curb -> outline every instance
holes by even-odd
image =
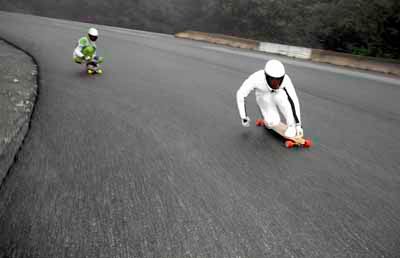
[[[273,54],[277,54],[299,59],[308,60],[321,63],[326,63],[341,66],[383,73],[387,74],[400,76],[400,61],[397,60],[360,56],[332,51],[326,50],[308,48],[286,45],[265,42],[217,34],[193,31],[186,31],[174,34],[176,38],[189,39],[233,47],[246,49]]]
[[[371,71],[394,75],[400,76],[400,64],[396,60],[375,58],[371,57],[360,56],[326,50],[313,49],[312,54],[310,60],[315,62],[326,63],[342,66],[354,68]]]
[[[30,57],[34,65],[36,73],[31,75],[34,76],[34,83],[33,87],[34,89],[29,97],[31,101],[32,105],[29,113],[26,118],[19,122],[14,125],[16,128],[16,132],[10,139],[6,141],[4,147],[0,153],[0,189],[2,188],[8,177],[10,173],[11,169],[13,165],[18,159],[18,154],[22,147],[24,143],[25,138],[28,133],[31,126],[31,122],[34,111],[38,100],[40,80],[40,68],[36,60],[33,55],[28,52],[10,41],[0,37],[0,41],[1,40],[12,47],[22,52],[26,55]]]
[[[184,32],[180,32],[175,34],[175,37],[179,38],[190,39],[194,40],[207,42],[216,44],[225,45],[233,47],[246,49],[255,50],[258,48],[259,42],[255,40],[246,39],[218,34],[214,34],[201,32],[191,31],[186,31]]]

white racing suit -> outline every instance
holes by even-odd
[[[245,103],[247,97],[251,91],[255,90],[256,100],[264,120],[265,126],[268,128],[278,125],[281,121],[279,110],[285,118],[288,128],[284,134],[288,137],[293,137],[297,135],[302,135],[300,107],[298,98],[291,80],[289,76],[285,74],[282,84],[278,90],[273,90],[268,86],[265,75],[264,70],[260,70],[253,74],[247,79],[244,82],[237,92],[237,103],[241,119],[247,118]]]

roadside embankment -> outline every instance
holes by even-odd
[[[175,33],[175,37],[180,38],[202,41],[217,44],[269,53],[274,54],[278,54],[290,57],[324,63],[372,71],[400,76],[400,61],[354,55],[325,50],[308,48],[263,42],[218,34],[190,31],[183,32]]]
[[[5,178],[10,167],[13,163],[15,155],[19,149],[28,130],[31,116],[34,106],[37,94],[37,83],[38,69],[34,61],[29,55],[0,39],[0,184]]]

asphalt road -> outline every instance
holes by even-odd
[[[30,51],[39,62],[41,79],[39,98],[33,117],[31,128],[17,161],[0,190],[0,256],[7,257],[400,257],[400,133],[400,82],[395,78],[278,57],[285,63],[297,90],[301,103],[305,133],[317,144],[311,149],[287,150],[282,141],[259,127],[242,128],[236,107],[235,94],[244,79],[251,73],[261,68],[271,56],[195,42],[175,39],[171,36],[99,26],[100,34],[98,45],[101,54],[105,56],[104,73],[101,77],[88,77],[80,66],[73,64],[71,57],[76,40],[85,33],[89,25],[37,17],[0,13],[0,35]],[[254,119],[259,115],[252,96],[248,102],[250,115]]]

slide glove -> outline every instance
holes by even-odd
[[[251,121],[249,117],[244,117],[246,118],[242,118],[242,126],[245,127],[250,127],[250,121]]]
[[[302,137],[303,135],[303,130],[300,124],[295,125],[289,126],[288,127],[284,134],[285,136],[290,138],[297,137]]]
[[[301,136],[302,138],[303,134],[303,129],[301,125],[302,124],[298,124],[297,126],[296,124],[296,136],[300,137]]]

